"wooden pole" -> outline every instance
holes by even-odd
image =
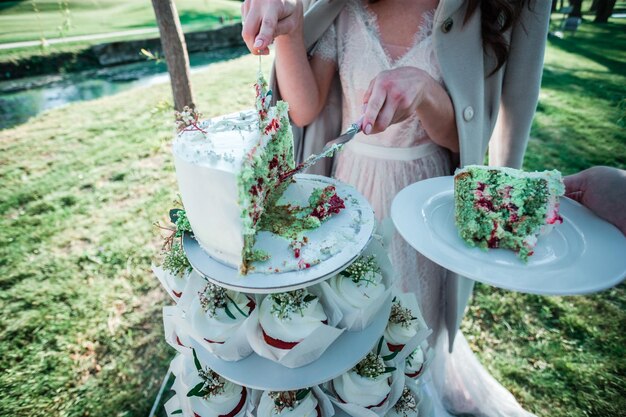
[[[176,7],[173,0],[151,0],[159,29],[161,42],[167,65],[170,76],[174,100],[174,106],[176,110],[181,111],[184,106],[194,107],[190,78],[190,69],[185,40]]]

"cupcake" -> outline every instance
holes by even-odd
[[[425,361],[425,356],[424,351],[422,347],[418,347],[410,354],[409,354],[405,360],[405,375],[410,378],[415,378],[419,377],[422,373],[424,369]]]
[[[321,409],[319,404],[311,389],[303,389],[295,391],[273,392],[267,391],[262,394],[255,417],[322,417]]]
[[[194,417],[241,417],[245,415],[248,394],[246,388],[226,380],[209,368],[202,369],[194,351],[194,363],[196,369],[183,375],[183,383],[187,388],[186,396],[189,401],[189,405],[193,413]]]
[[[401,396],[394,406],[385,414],[385,417],[418,417],[419,413],[418,408],[418,401],[413,392],[409,388],[405,386],[402,392]]]
[[[199,308],[195,309],[194,313],[191,317],[191,323],[197,334],[201,336],[206,342],[216,344],[222,344],[230,338],[241,327],[243,323],[254,309],[256,305],[253,299],[242,293],[227,290],[211,283],[207,283],[205,287],[198,293],[199,297]]]
[[[420,327],[420,322],[417,317],[411,309],[407,307],[401,298],[397,296],[393,299],[391,311],[388,324],[384,332],[384,337],[387,343],[387,348],[392,352],[398,352],[402,350],[408,341],[416,335]]]
[[[328,280],[328,284],[342,303],[350,307],[358,309],[363,309],[368,307],[384,293],[386,289],[383,283],[383,275],[374,255],[364,256],[359,258],[347,268],[339,274]]]
[[[318,297],[310,293],[305,289],[268,295],[261,303],[259,311],[259,322],[263,338],[266,344],[275,348],[283,350],[288,350],[292,349],[319,327],[327,323],[327,317]]]
[[[351,370],[344,374],[332,380],[332,386],[337,398],[340,402],[353,404],[370,409],[376,407],[380,407],[388,398],[391,391],[391,372],[395,369],[386,367],[384,361],[378,354],[371,352]]]

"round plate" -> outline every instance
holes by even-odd
[[[615,286],[626,277],[626,239],[619,230],[573,200],[566,198],[560,198],[560,213],[564,220],[562,224],[556,226],[548,235],[540,236],[533,254],[525,264],[513,251],[504,249],[493,249],[486,251],[468,246],[459,236],[455,225],[453,176],[428,179],[408,186],[397,195],[392,203],[391,216],[398,231],[409,244],[431,260],[452,271],[474,280],[508,290],[545,295],[571,295],[591,293]]]
[[[309,286],[338,273],[354,261],[366,246],[374,232],[375,220],[373,210],[365,198],[353,188],[336,180],[322,176],[301,174],[295,176],[296,182],[290,184],[280,201],[295,204],[306,204],[313,189],[334,185],[339,196],[343,198],[346,208],[339,213],[332,216],[319,227],[306,233],[309,242],[302,248],[300,258],[295,258],[293,251],[289,246],[290,241],[272,233],[263,231],[258,234],[255,249],[259,249],[271,254],[271,258],[265,262],[255,262],[253,271],[244,276],[240,275],[238,269],[214,259],[205,252],[191,235],[185,234],[183,241],[183,247],[190,262],[196,271],[217,285],[233,290],[250,293],[271,293],[293,290]],[[306,262],[311,266],[305,267]]]
[[[200,361],[225,378],[235,383],[255,389],[279,391],[294,390],[314,386],[335,378],[353,367],[375,346],[385,329],[391,309],[391,298],[389,298],[373,322],[364,330],[356,332],[344,331],[317,360],[307,365],[297,368],[289,368],[253,353],[249,356],[237,362],[230,362],[219,359],[205,349],[201,343],[191,337],[191,347],[195,349]]]

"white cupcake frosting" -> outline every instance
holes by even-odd
[[[408,309],[397,301],[394,301],[394,305],[392,305],[392,310],[389,322],[384,332],[384,337],[387,342],[393,345],[405,345],[412,337],[416,335],[420,325],[417,319],[410,320],[408,323],[398,323],[393,321],[394,312],[396,308],[403,309]],[[414,318],[415,316],[414,312],[409,309]]]
[[[270,397],[267,391],[262,394],[257,410],[256,417],[273,417],[277,416],[284,417],[318,417],[318,402],[312,392],[309,392],[306,397],[302,400],[293,408],[284,408],[279,412],[276,407],[274,400]]]
[[[409,376],[415,375],[417,373],[421,372],[424,364],[425,358],[424,353],[421,347],[418,347],[406,358],[405,363],[405,374]]]
[[[385,287],[382,283],[383,278],[381,273],[369,272],[364,280],[356,283],[349,277],[339,274],[328,280],[328,284],[341,300],[345,301],[349,305],[355,308],[365,308],[385,291]],[[366,282],[366,280],[371,282]]]
[[[235,410],[242,400],[242,396],[246,395],[245,388],[241,386],[225,380],[223,388],[219,393],[204,398],[195,396],[189,397],[189,403],[193,411],[200,417],[217,417],[227,415]],[[185,395],[198,384],[203,381],[195,369],[189,369],[186,373],[182,375],[183,383],[187,388],[187,392],[181,394]],[[245,412],[245,405],[236,416],[242,415],[241,411]]]
[[[204,338],[208,341],[215,342],[224,342],[238,330],[248,316],[251,309],[248,304],[252,301],[244,294],[228,290],[226,293],[236,305],[229,301],[227,305],[228,310],[233,317],[229,316],[224,307],[216,308],[214,315],[209,311],[204,311],[201,306],[192,317],[192,325],[199,333]]]
[[[386,399],[390,392],[391,388],[389,384],[389,374],[384,374],[374,378],[363,377],[354,371],[350,371],[334,379],[332,382],[333,387],[340,400],[350,403],[365,407],[377,406]]]
[[[272,311],[272,307],[274,303],[271,296],[267,296],[261,303],[259,311],[259,321],[262,328],[265,333],[272,338],[287,342],[298,342],[310,335],[315,330],[324,324],[322,322],[328,319],[319,300],[317,297],[308,303],[306,307],[299,311],[290,313],[286,318],[278,318]]]

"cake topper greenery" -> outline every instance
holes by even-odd
[[[400,414],[406,417],[411,414],[414,414],[417,410],[417,403],[415,398],[409,388],[405,386],[401,395],[401,396],[393,408]]]
[[[233,308],[246,318],[249,314],[243,311],[231,297],[226,289],[211,283],[207,283],[207,284],[202,291],[198,292],[201,306],[204,312],[208,314],[210,317],[214,317],[218,308],[223,308],[227,316],[235,321],[236,317],[235,315],[231,310]]]
[[[296,290],[282,293],[276,293],[270,295],[273,304],[271,308],[271,313],[276,317],[280,319],[290,319],[290,315],[294,313],[298,313],[302,316],[304,315],[304,311],[308,306],[310,302],[317,298],[316,296],[303,289]]]
[[[199,131],[202,133],[208,133],[199,126],[199,119],[203,116],[193,108],[185,106],[181,112],[175,112],[175,121],[178,133],[182,133],[186,131]]]
[[[341,275],[350,278],[355,283],[360,284],[364,283],[365,285],[374,284],[374,274],[381,274],[381,269],[376,261],[375,255],[370,255],[368,256],[361,256],[340,274]]]
[[[394,297],[393,301],[390,315],[389,320],[390,323],[398,324],[408,329],[417,318],[412,315],[412,311],[407,307],[403,307],[398,299]]]
[[[393,372],[397,368],[386,366],[382,357],[377,352],[371,352],[355,366],[354,371],[359,375],[366,378],[375,379],[385,374]]]
[[[299,405],[301,401],[305,399],[310,392],[310,388],[306,388],[295,391],[284,391],[280,392],[276,391],[272,391],[268,392],[268,396],[274,401],[275,410],[280,414],[284,409],[293,410]]]
[[[163,268],[174,276],[182,278],[191,271],[192,267],[187,258],[182,247],[182,239],[184,232],[191,232],[191,227],[187,218],[186,213],[183,209],[172,209],[170,212],[170,219],[175,227],[167,226],[163,226],[158,223],[154,224],[160,229],[168,232],[164,239],[164,243],[162,249],[164,253]]]
[[[223,393],[226,381],[218,374],[209,368],[203,369],[197,357],[195,350],[192,349],[195,367],[202,381],[195,386],[187,393],[187,397],[200,397],[206,399],[219,394]]]

